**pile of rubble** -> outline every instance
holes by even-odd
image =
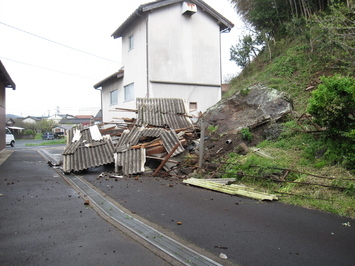
[[[136,121],[127,121],[126,127],[118,126],[112,126],[100,129],[96,126],[91,126],[87,128],[72,130],[68,136],[68,143],[63,154],[63,171],[66,173],[79,171],[107,164],[115,163],[115,173],[122,171],[122,175],[128,175],[141,173],[145,172],[147,159],[157,160],[160,164],[158,170],[165,166],[165,170],[170,171],[172,166],[167,164],[170,157],[174,157],[185,152],[185,147],[190,146],[191,140],[198,138],[198,131],[192,122],[187,113],[185,102],[181,99],[163,98],[137,98],[137,117]]]

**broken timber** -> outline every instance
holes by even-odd
[[[252,198],[258,200],[270,200],[268,201],[278,200],[277,196],[272,194],[265,193],[256,191],[252,188],[249,188],[244,186],[233,184],[229,185],[217,183],[217,182],[200,179],[192,178],[183,181],[183,183],[201,187],[204,188],[225,193],[232,195],[237,195]]]

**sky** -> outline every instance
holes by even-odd
[[[121,57],[121,39],[114,39],[111,35],[128,17],[138,6],[152,1],[146,0],[11,0],[0,0],[0,59],[16,85],[16,90],[6,89],[6,113],[24,117],[29,116],[48,116],[56,113],[76,115],[81,114],[93,114],[89,110],[98,110],[100,106],[100,91],[93,88],[95,84],[122,68]],[[240,69],[235,63],[229,60],[229,50],[231,46],[236,44],[245,30],[244,26],[228,0],[205,0],[205,2],[235,24],[230,33],[221,34],[222,55],[222,78],[226,79],[239,73]]]

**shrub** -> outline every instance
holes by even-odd
[[[355,127],[355,79],[350,77],[344,77],[337,75],[330,77],[322,77],[321,79],[322,83],[319,85],[317,90],[313,91],[311,100],[309,100],[308,111],[314,118],[316,123],[327,128],[327,132],[333,135],[348,135]]]
[[[23,135],[28,135],[35,134],[35,131],[31,129],[26,129],[23,133]]]
[[[240,131],[242,138],[246,140],[251,141],[253,138],[253,136],[249,129],[250,128],[242,128]]]

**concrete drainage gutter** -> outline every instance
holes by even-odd
[[[152,245],[184,265],[212,265],[222,265],[182,244],[178,242],[166,235],[126,213],[95,190],[78,176],[72,174],[68,175],[65,175],[65,178],[81,191],[90,201],[91,203],[96,205],[103,213],[145,241],[149,242]]]
[[[56,172],[60,175],[79,191],[106,216],[122,226],[138,238],[141,243],[147,242],[151,245],[161,254],[162,252],[170,257],[170,263],[172,258],[181,264],[185,265],[208,266],[221,266],[223,265],[177,241],[163,233],[126,213],[107,198],[102,195],[84,180],[80,177],[73,174],[64,175],[60,169],[56,168]],[[56,158],[55,154],[52,154],[44,149],[38,151],[51,165],[55,166],[59,164],[60,156]]]

